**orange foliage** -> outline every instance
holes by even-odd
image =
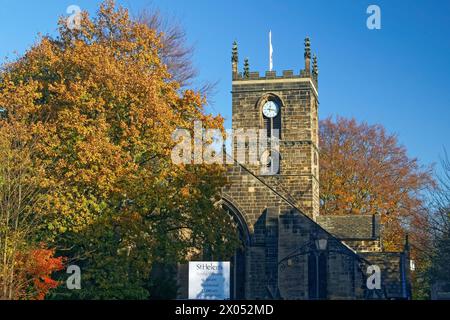
[[[54,258],[55,250],[51,249],[33,249],[29,254],[29,260],[27,261],[25,266],[27,275],[32,278],[32,281],[34,286],[35,294],[34,299],[39,300],[43,300],[50,289],[56,288],[59,284],[59,282],[51,278],[52,273],[64,269],[64,261],[62,257]]]
[[[97,17],[92,19],[84,12],[80,30],[70,30],[63,19],[60,23],[59,35],[56,39],[44,38],[21,59],[8,66],[0,86],[0,104],[8,110],[8,121],[23,123],[28,130],[40,138],[36,146],[40,158],[46,165],[46,185],[56,190],[48,195],[46,205],[39,209],[55,218],[48,226],[54,236],[69,231],[79,232],[94,222],[108,205],[115,211],[116,205],[134,195],[136,207],[142,208],[153,202],[149,198],[161,198],[157,193],[167,187],[178,193],[180,186],[171,187],[166,181],[188,181],[182,175],[190,175],[189,168],[178,167],[171,163],[171,151],[176,143],[172,140],[172,133],[178,128],[192,129],[194,120],[202,121],[204,127],[222,129],[223,120],[220,116],[214,117],[203,112],[205,97],[192,90],[180,90],[180,85],[168,71],[160,56],[163,45],[161,35],[144,24],[130,19],[127,10],[121,8],[115,9],[114,1],[105,1],[101,6]],[[222,174],[221,170],[211,167],[205,172],[214,176]]]
[[[421,217],[423,202],[421,193],[424,189],[434,183],[431,174],[431,168],[422,168],[416,159],[409,158],[405,148],[398,143],[396,136],[387,134],[382,126],[378,125],[371,126],[365,123],[358,123],[353,119],[338,118],[334,121],[330,118],[321,121],[320,128],[320,146],[321,154],[320,159],[321,175],[320,179],[321,193],[321,214],[331,214],[335,215],[350,214],[380,214],[382,219],[384,243],[387,249],[398,249],[402,243],[406,228],[414,233],[424,227],[426,221]]]

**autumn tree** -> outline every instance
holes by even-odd
[[[431,193],[431,212],[430,217],[432,229],[433,245],[428,252],[432,254],[430,270],[429,274],[431,283],[443,285],[450,289],[450,278],[448,270],[450,263],[450,159],[445,151],[445,155],[441,162],[442,174],[438,176],[439,187]]]
[[[399,250],[403,244],[405,233],[410,232],[412,243],[427,241],[426,225],[428,219],[423,215],[424,201],[423,193],[428,187],[433,185],[433,181],[430,168],[421,167],[416,159],[408,157],[405,147],[400,145],[395,135],[388,134],[381,125],[369,125],[365,123],[359,123],[353,119],[339,118],[335,119],[329,118],[320,122],[320,146],[321,154],[320,158],[321,174],[320,180],[321,194],[321,214],[327,215],[360,214],[380,214],[382,218],[384,244],[387,250]]]
[[[34,211],[43,200],[46,190],[43,174],[43,167],[33,159],[36,151],[36,138],[31,135],[27,128],[20,123],[11,123],[5,119],[4,112],[0,121],[0,275],[0,299],[43,299],[49,290],[57,287],[58,282],[51,278],[52,273],[63,269],[63,258],[54,258],[54,250],[46,248],[43,244],[39,242],[37,230],[41,228],[44,217]]]
[[[204,243],[210,244],[218,256],[227,256],[234,250],[236,235],[230,219],[215,206],[220,189],[225,182],[223,168],[217,165],[176,165],[171,160],[171,152],[176,142],[171,137],[176,128],[193,129],[194,120],[201,121],[204,128],[223,129],[223,119],[206,114],[202,109],[206,99],[198,92],[180,88],[181,84],[164,62],[164,35],[136,19],[130,18],[127,10],[121,7],[116,8],[113,1],[105,1],[92,19],[86,11],[82,15],[80,28],[69,28],[64,18],[60,20],[58,36],[44,37],[21,58],[7,66],[0,79],[0,105],[8,111],[8,121],[26,123],[31,133],[39,136],[37,159],[44,164],[46,184],[53,189],[35,211],[46,216],[42,237],[46,242],[57,246],[59,254],[69,257],[69,263],[80,265],[82,272],[83,290],[64,293],[72,297],[87,298],[149,298],[149,290],[147,286],[152,269],[157,264],[175,264],[201,251]]]

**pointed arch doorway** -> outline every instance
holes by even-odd
[[[239,236],[242,245],[236,250],[234,255],[231,259],[230,290],[230,295],[232,300],[241,300],[245,299],[246,277],[247,266],[246,265],[246,250],[250,244],[250,239],[247,225],[242,215],[238,209],[228,201],[223,198],[221,204],[223,209],[233,220],[236,226]]]

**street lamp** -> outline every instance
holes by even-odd
[[[316,265],[316,299],[319,299],[319,255],[327,249],[328,239],[324,237],[318,237],[315,241],[316,251],[315,249]]]
[[[315,240],[316,250],[320,252],[325,251],[327,248],[327,243],[328,239],[326,238],[320,238]]]

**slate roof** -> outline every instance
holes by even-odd
[[[340,239],[378,239],[380,236],[380,223],[378,215],[330,215],[326,216],[319,216],[316,218],[316,222],[333,235]]]

